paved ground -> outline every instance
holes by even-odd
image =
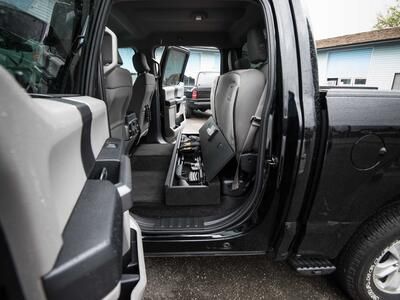
[[[146,266],[148,283],[144,299],[199,299],[227,299],[231,300],[240,299],[270,299],[289,300],[316,299],[320,300],[341,299],[347,299],[337,286],[333,278],[329,277],[303,277],[294,272],[286,263],[274,262],[265,257],[197,257],[193,258],[146,258]]]
[[[148,282],[145,299],[183,299],[187,300],[194,299],[198,300],[209,299],[227,299],[232,300],[241,299],[270,299],[289,300],[316,299],[320,300],[347,299],[337,286],[333,278],[329,277],[303,277],[294,272],[287,264],[274,262],[265,257],[200,257],[196,258],[146,258],[146,266]],[[206,113],[198,113],[188,120],[184,130],[188,133],[198,132],[198,130],[210,115]]]
[[[192,118],[186,120],[186,121],[185,127],[183,131],[185,133],[198,133],[198,132],[200,128],[209,117],[211,116],[210,111],[206,111],[205,113],[199,112],[195,112],[192,117]]]

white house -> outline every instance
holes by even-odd
[[[319,80],[321,86],[350,86],[373,87],[382,90],[400,90],[400,27],[388,29],[380,30],[338,37],[317,41],[319,72]]]

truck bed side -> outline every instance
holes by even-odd
[[[325,153],[321,167],[315,194],[302,240],[298,249],[298,254],[309,255],[320,255],[335,258],[359,225],[381,208],[391,202],[400,200],[400,93],[392,92],[349,90],[330,90],[325,97],[328,119],[328,128]]]

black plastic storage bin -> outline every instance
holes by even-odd
[[[179,185],[179,180],[175,175],[178,162],[181,156],[179,149],[181,145],[182,137],[181,132],[178,136],[177,141],[172,156],[165,184],[165,200],[167,205],[176,206],[185,206],[218,205],[220,202],[220,182],[218,177],[214,178],[211,182],[208,182],[206,177],[204,185],[187,185],[185,186]]]

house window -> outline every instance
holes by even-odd
[[[338,84],[338,78],[328,78],[327,80],[328,86],[337,86]]]
[[[350,86],[352,81],[350,78],[342,78],[344,79],[340,79],[340,85],[343,86]]]
[[[392,90],[400,90],[400,73],[399,73],[395,74],[395,75],[393,83]]]
[[[361,49],[349,50],[341,50],[333,51],[329,52],[327,70],[327,78],[339,78],[338,85],[342,86],[346,86],[357,85],[355,81],[357,79],[364,79],[368,77],[371,58],[373,52],[372,48],[359,48]]]
[[[367,81],[367,79],[357,78],[354,80],[354,84],[355,86],[366,85]]]

